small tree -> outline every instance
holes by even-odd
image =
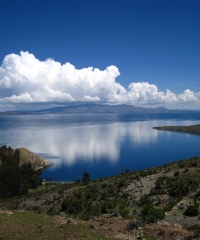
[[[83,173],[82,182],[86,184],[90,182],[90,176],[88,172],[85,172]]]

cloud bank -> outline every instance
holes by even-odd
[[[68,63],[62,64],[51,59],[47,59],[43,61],[38,60],[34,55],[27,52],[20,52],[20,55],[14,54],[10,54],[5,57],[0,68],[0,102],[1,106],[5,105],[38,103],[53,104],[51,103],[64,104],[74,102],[94,102],[116,104],[131,104],[136,106],[141,105],[149,106],[152,105],[177,106],[180,104],[198,104],[200,101],[200,92],[194,92],[188,89],[180,94],[176,94],[167,89],[166,92],[159,91],[156,85],[145,82],[132,82],[127,89],[120,85],[116,80],[120,73],[117,67],[112,65],[103,70],[91,67],[81,69],[77,69],[72,64]]]

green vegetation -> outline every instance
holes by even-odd
[[[167,192],[167,193],[173,197],[182,197],[189,193],[191,191],[196,191],[200,185],[200,172],[196,170],[187,170],[189,171],[178,172],[180,171],[175,171],[174,176],[170,177],[164,176],[158,178],[155,183],[155,187],[151,192],[152,195],[163,194]]]
[[[120,215],[124,218],[128,217],[129,213],[130,213],[130,209],[128,207],[125,207],[120,211]]]
[[[84,172],[83,174],[82,181],[83,183],[88,184],[90,181],[90,176],[88,172]]]
[[[186,210],[184,213],[184,215],[189,216],[191,217],[199,215],[198,214],[198,208],[196,206],[192,205],[190,205]]]
[[[182,160],[158,167],[138,171],[122,170],[120,175],[91,181],[90,176],[88,172],[84,172],[81,180],[71,183],[64,184],[60,183],[46,183],[40,186],[41,182],[39,178],[41,172],[32,170],[30,163],[19,167],[19,152],[3,146],[0,150],[0,208],[3,209],[27,210],[32,211],[23,213],[17,212],[12,214],[10,218],[4,219],[8,215],[0,214],[0,238],[12,239],[14,235],[19,236],[19,239],[25,239],[24,231],[32,234],[32,239],[41,239],[37,234],[40,233],[42,238],[55,239],[66,239],[64,238],[75,239],[86,239],[108,239],[100,234],[94,233],[96,229],[107,226],[114,218],[126,222],[126,229],[130,234],[140,226],[144,227],[146,223],[154,223],[168,216],[165,212],[177,218],[177,215],[184,219],[190,217],[199,215],[200,185],[200,158],[195,157],[188,160]],[[65,218],[65,225],[59,224],[52,219],[55,214]],[[13,225],[13,231],[6,231],[6,223]],[[154,239],[154,235],[149,235],[144,239]],[[176,204],[176,212],[170,212]],[[104,222],[105,218],[109,218],[108,222]],[[16,229],[14,226],[14,221],[16,221]],[[28,223],[23,225],[23,220]],[[120,215],[123,218],[115,218]],[[55,216],[54,219],[62,219]],[[194,201],[193,205],[187,206]],[[24,229],[21,232],[17,229]],[[182,205],[179,203],[183,199]],[[111,226],[109,231],[111,231],[113,226]],[[33,220],[32,215],[37,221]],[[13,220],[13,223],[7,219]],[[86,222],[90,220],[95,222]],[[30,226],[33,226],[33,232]],[[152,186],[151,190],[148,186]],[[127,226],[128,219],[130,221]],[[76,224],[72,223],[76,220]],[[20,219],[18,222],[16,218]]]
[[[51,217],[45,214],[39,214],[32,212],[14,212],[13,214],[9,214],[1,213],[0,216],[0,239],[31,239],[40,240],[47,239],[51,240],[60,239],[79,239],[79,238],[84,240],[88,239],[101,240],[99,239],[106,240],[112,239],[107,237],[100,233],[98,233],[93,231],[90,224],[81,222],[75,222],[68,221],[67,224],[63,224],[62,221],[56,221]]]
[[[200,161],[199,157],[195,156],[197,157],[193,157],[189,159],[182,159],[178,161],[165,164],[160,168],[164,168],[162,167],[167,168],[167,167],[171,169],[169,170],[177,170],[186,168],[199,167],[200,167]]]
[[[195,224],[193,225],[185,228],[187,229],[187,230],[195,232],[194,233],[194,238],[199,237],[200,237],[200,225],[199,224]]]
[[[153,203],[149,196],[150,195],[145,194],[140,198],[139,205],[140,205],[144,206],[142,210],[141,211],[142,216],[143,220],[144,221],[148,223],[152,223],[162,219],[165,217],[165,213],[164,209],[160,208],[155,208],[153,205]]]
[[[161,166],[163,167],[157,167],[150,169],[132,172],[128,170],[122,171],[120,175],[110,178],[101,179],[94,181],[90,181],[89,173],[85,172],[83,174],[82,183],[79,181],[76,182],[76,186],[72,192],[62,201],[61,210],[64,211],[67,216],[72,217],[77,217],[83,220],[89,220],[95,217],[97,217],[103,214],[113,214],[116,216],[120,215],[124,218],[128,218],[132,219],[136,217],[141,221],[146,222],[155,222],[164,218],[167,211],[171,211],[174,206],[180,201],[182,197],[187,195],[190,192],[196,191],[200,185],[200,171],[189,168],[199,165],[199,158],[195,158],[184,160]],[[133,181],[139,181],[141,177],[151,174],[150,175],[163,171],[168,172],[169,168],[174,170],[174,174],[169,176],[165,175],[158,177],[155,183],[155,187],[151,189],[150,194],[146,194],[142,195],[139,201],[135,202],[132,196],[125,191],[122,191]],[[152,197],[160,194],[168,194],[171,200],[163,205],[159,206],[159,197],[158,200],[158,206],[155,206]],[[179,170],[181,166],[187,170]],[[134,209],[139,209],[137,214]]]
[[[80,187],[73,191],[73,193],[66,197],[62,204],[62,211],[65,211],[66,214],[70,216],[74,216],[78,217],[83,220],[88,220],[94,217],[100,216],[102,214],[109,213],[113,213],[115,208],[119,208],[120,213],[123,217],[127,216],[129,212],[126,207],[128,207],[125,201],[127,198],[127,193],[119,194],[119,187],[117,188],[112,184],[105,181],[101,183],[98,181],[89,184],[83,188]]]
[[[144,221],[148,223],[152,223],[162,219],[165,217],[165,213],[163,209],[154,208],[152,204],[149,204],[147,205],[143,208],[141,212],[143,217]]]
[[[181,198],[177,198],[176,200],[169,201],[171,202],[163,207],[163,211],[166,212],[171,211],[174,206],[179,202],[181,201]]]
[[[21,166],[19,166],[20,157],[18,148],[14,152],[11,147],[2,146],[0,149],[0,198],[4,198],[16,196],[22,194],[27,194],[30,187],[31,188],[37,188],[40,184],[41,186],[41,179],[38,177],[41,175],[41,171],[34,171],[32,168],[30,163],[28,164],[24,164]]]

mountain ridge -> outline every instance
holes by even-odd
[[[81,113],[169,113],[196,112],[199,110],[175,109],[169,109],[162,106],[161,106],[154,108],[136,107],[132,105],[123,104],[119,105],[94,104],[90,104],[86,103],[87,104],[73,104],[69,105],[50,108],[35,110],[22,110],[10,111],[0,112],[0,115],[27,115],[48,114],[60,114]]]

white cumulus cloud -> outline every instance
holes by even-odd
[[[128,89],[126,89],[115,80],[121,74],[116,66],[108,66],[104,71],[97,68],[90,67],[81,69],[77,69],[72,64],[68,63],[62,64],[51,59],[43,61],[38,60],[34,55],[27,52],[20,52],[20,55],[14,54],[10,54],[5,57],[0,68],[0,104],[6,104],[53,103],[60,103],[62,104],[72,102],[98,102],[118,104],[122,103],[140,105],[162,104],[170,106],[170,104],[189,103],[199,103],[200,99],[200,92],[195,93],[188,89],[181,94],[176,94],[167,89],[166,92],[159,91],[156,85],[145,82],[134,82],[129,85]]]

